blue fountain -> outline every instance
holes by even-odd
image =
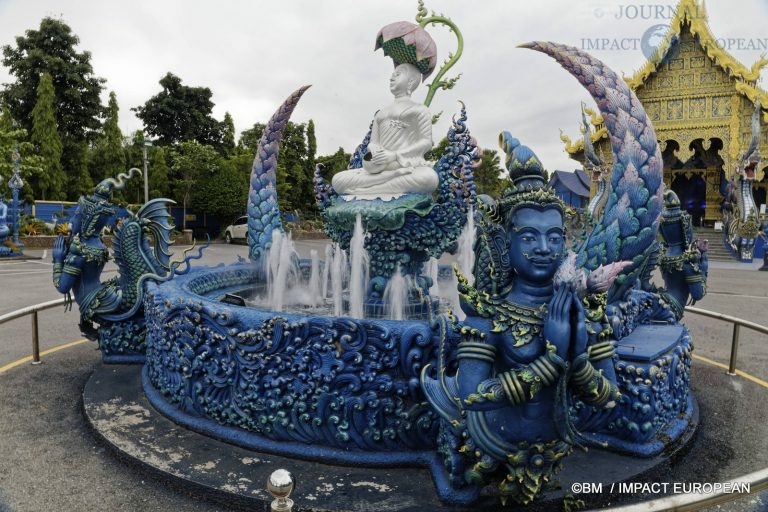
[[[436,164],[425,161],[424,153],[431,148],[431,115],[409,98],[415,87],[434,68],[433,45],[422,24],[402,22],[383,27],[376,42],[396,64],[389,84],[395,102],[379,111],[347,169],[326,183],[316,171],[316,193],[333,245],[328,260],[310,265],[282,252],[278,260],[293,262],[296,286],[321,274],[345,287],[336,293],[335,314],[321,314],[311,309],[292,311],[245,305],[245,294],[265,290],[279,272],[270,254],[283,244],[275,181],[281,133],[306,86],[291,95],[268,122],[254,161],[248,205],[250,261],[215,267],[197,267],[183,273],[163,259],[155,271],[141,278],[142,338],[131,345],[144,361],[142,380],[145,393],[154,407],[177,423],[210,436],[259,451],[327,463],[370,466],[429,466],[439,495],[447,503],[473,503],[491,494],[503,503],[530,504],[551,491],[572,450],[593,447],[639,457],[653,457],[678,445],[695,426],[696,406],[690,391],[691,339],[680,318],[687,300],[702,298],[706,282],[706,247],[690,238],[690,223],[673,194],[664,194],[661,156],[653,129],[637,97],[614,72],[581,50],[553,43],[531,43],[525,46],[552,56],[590,91],[602,114],[613,145],[613,171],[602,216],[575,250],[566,249],[566,207],[546,186],[544,168],[535,153],[507,131],[499,136],[511,184],[499,198],[476,196],[471,176],[478,149],[467,127],[468,116],[463,104],[448,133],[449,144]],[[476,225],[473,247],[474,265],[453,269],[458,304],[430,294],[435,278],[425,270],[430,259],[455,248],[466,225]],[[389,318],[388,288],[397,280],[404,290],[403,317]],[[366,261],[367,276],[346,275],[350,260]],[[124,307],[102,315],[113,333],[123,316]],[[649,275],[660,265],[668,287],[655,288]],[[91,198],[101,206],[112,185]],[[160,223],[157,211],[144,223]],[[87,317],[99,323],[99,312]]]

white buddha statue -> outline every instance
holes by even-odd
[[[438,188],[438,175],[424,156],[432,147],[432,116],[424,105],[414,102],[410,96],[421,81],[421,73],[414,65],[405,63],[397,66],[390,79],[390,89],[395,98],[394,102],[375,113],[368,150],[364,158],[362,169],[350,169],[337,173],[332,179],[332,185],[337,193],[347,199],[375,199],[390,200],[408,193],[430,194]]]

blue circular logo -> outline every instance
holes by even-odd
[[[646,30],[641,39],[641,49],[645,57],[650,61],[658,47],[664,39],[667,31],[669,29],[668,25],[662,24],[658,24],[652,26]]]

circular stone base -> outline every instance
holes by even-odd
[[[300,511],[359,511],[396,512],[435,510],[465,511],[474,510],[510,510],[501,506],[497,497],[487,497],[471,508],[444,505],[437,497],[429,470],[425,468],[374,468],[334,466],[251,451],[216,440],[180,427],[156,411],[149,403],[141,389],[141,365],[101,365],[94,372],[85,387],[83,396],[86,418],[96,434],[121,457],[162,479],[181,485],[186,490],[231,507],[255,509],[272,500],[266,491],[266,479],[275,470],[281,468],[291,472],[296,482],[292,498]],[[574,495],[590,508],[618,501],[609,491],[613,482],[639,481],[641,475],[665,463],[691,440],[698,420],[696,409],[689,428],[678,443],[662,455],[647,459],[625,456],[594,449],[586,453],[576,449],[564,462],[564,468],[557,476],[562,490],[552,491],[525,510],[535,511],[560,510],[563,497],[573,484],[590,483],[594,491],[602,484],[601,493]]]

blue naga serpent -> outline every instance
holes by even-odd
[[[311,86],[303,86],[289,96],[273,115],[267,124],[259,142],[251,173],[247,210],[248,218],[248,234],[249,256],[252,261],[259,261],[271,245],[271,235],[274,230],[283,231],[277,195],[276,178],[277,162],[280,142],[285,127],[296,105],[304,93]]]

